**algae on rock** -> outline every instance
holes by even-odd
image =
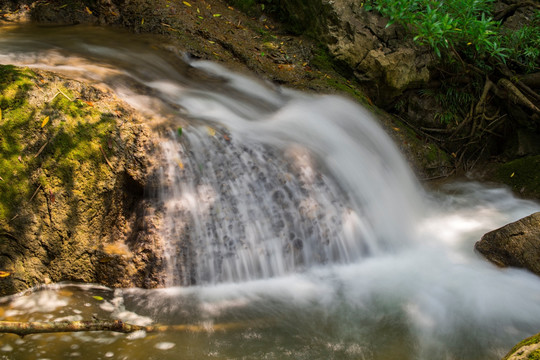
[[[105,91],[43,71],[18,68],[3,64],[0,68],[0,198],[0,270],[9,275],[0,278],[0,296],[43,283],[65,281],[95,282],[113,286],[158,286],[161,280],[158,274],[161,268],[160,248],[153,246],[158,242],[151,231],[138,232],[143,216],[145,182],[152,168],[150,158],[153,145],[142,122],[130,108]],[[146,226],[152,227],[152,221],[145,221]]]

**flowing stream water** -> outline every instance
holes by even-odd
[[[107,86],[135,108],[162,120],[159,125],[163,158],[159,196],[163,208],[162,235],[167,244],[168,288],[159,290],[111,289],[89,285],[59,284],[0,300],[0,317],[27,320],[117,318],[137,324],[192,324],[191,331],[128,335],[105,333],[36,335],[20,338],[10,335],[0,335],[0,356],[9,359],[59,359],[63,358],[116,359],[499,359],[517,341],[540,330],[540,280],[535,276],[521,269],[498,269],[473,252],[474,243],[486,232],[540,210],[540,204],[516,198],[507,190],[469,182],[448,184],[436,191],[423,190],[394,145],[367,110],[341,97],[307,95],[234,73],[217,64],[161,51],[142,39],[121,32],[89,27],[36,28],[28,26],[0,28],[0,62],[53,70]]]

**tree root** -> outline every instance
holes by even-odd
[[[523,106],[535,112],[540,114],[540,109],[534,104],[509,80],[505,78],[501,78],[498,82],[497,85],[501,88],[507,92],[508,99],[519,105]]]

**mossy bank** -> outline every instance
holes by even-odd
[[[144,221],[147,230],[139,233],[145,214],[144,188],[152,168],[150,157],[153,152],[153,145],[142,122],[134,112],[108,92],[46,72],[0,65],[0,271],[0,296],[43,283],[66,281],[97,282],[113,286],[159,286],[161,263],[159,252],[155,247],[151,221]]]

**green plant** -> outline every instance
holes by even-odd
[[[505,33],[502,40],[505,47],[509,49],[509,58],[516,63],[526,71],[532,73],[540,70],[540,11],[537,10],[530,24],[524,26],[514,31],[509,31]]]
[[[507,49],[501,46],[500,38],[498,34],[499,22],[495,21],[489,16],[492,6],[493,0],[448,0],[444,1],[426,0],[371,0],[364,6],[368,10],[376,10],[390,19],[387,26],[397,22],[409,29],[414,36],[414,40],[423,45],[429,45],[438,56],[449,55],[453,58],[461,58],[462,53],[473,58],[484,57],[495,57],[502,61],[506,59],[508,53]]]

